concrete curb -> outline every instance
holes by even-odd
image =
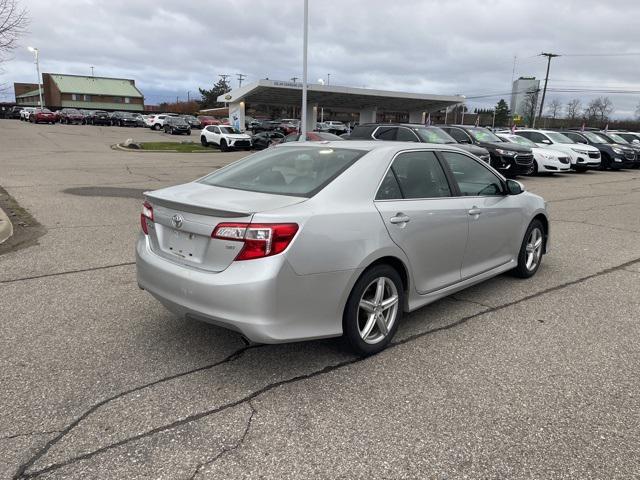
[[[115,150],[125,151],[131,153],[173,153],[196,154],[201,154],[212,153],[216,150],[208,151],[181,152],[179,152],[176,150],[157,150],[137,149],[133,149],[125,147],[120,144],[116,144],[111,147]]]
[[[11,222],[5,212],[0,208],[0,244],[1,244],[13,235],[13,226]]]

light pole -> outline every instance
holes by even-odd
[[[28,50],[34,54],[37,74],[37,81],[39,96],[39,104],[41,109],[43,108],[43,104],[42,91],[40,80],[39,57],[39,52],[38,48],[30,47],[28,47]]]
[[[307,129],[307,57],[308,35],[308,0],[304,0],[303,41],[303,76],[302,95],[301,118],[301,127],[299,141],[306,141]]]

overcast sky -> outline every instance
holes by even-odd
[[[557,1],[531,0],[310,0],[309,79],[314,82],[330,73],[332,84],[426,93],[494,96],[469,100],[470,108],[492,106],[502,97],[509,101],[514,55],[518,56],[515,75],[544,77],[546,60],[536,55],[543,51],[573,55],[553,59],[549,89],[640,90],[640,55],[596,56],[592,54],[640,54],[640,0]],[[30,30],[0,75],[0,83],[35,82],[33,59],[25,46],[32,45],[40,48],[42,72],[89,74],[93,65],[96,75],[134,78],[150,104],[196,95],[198,87],[209,87],[222,74],[244,73],[249,82],[260,78],[283,79],[302,76],[302,0],[54,0],[20,0],[30,13]],[[578,96],[586,102],[597,95],[609,95],[616,107],[615,117],[631,117],[640,99],[640,94],[568,93],[548,91],[547,98],[565,101]],[[2,99],[11,101],[13,94],[8,91]],[[232,86],[238,86],[234,75]]]

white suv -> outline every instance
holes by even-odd
[[[524,130],[516,130],[515,133],[532,141],[542,148],[549,148],[555,150],[561,151],[569,155],[571,162],[571,168],[577,171],[584,171],[590,168],[599,168],[601,164],[601,158],[600,151],[596,148],[590,145],[578,144],[566,136],[556,131],[544,130],[522,129]]]
[[[570,170],[571,166],[571,162],[567,153],[546,147],[542,148],[527,138],[510,133],[510,129],[505,131],[496,132],[497,136],[506,141],[520,144],[531,148],[534,158],[534,169],[533,173],[542,173],[565,172]]]
[[[326,129],[329,133],[333,133],[339,135],[347,132],[347,128],[345,124],[343,122],[337,121],[327,121],[323,123],[325,123]]]
[[[36,111],[35,107],[24,107],[20,112],[20,120],[23,121],[29,121],[30,119],[30,115]]]
[[[153,130],[159,130],[163,129],[164,125],[164,122],[167,117],[178,116],[177,114],[168,113],[164,113],[162,114],[156,115],[151,118],[148,126]]]
[[[242,149],[250,150],[252,146],[252,140],[250,135],[241,133],[239,130],[232,126],[226,125],[209,125],[201,130],[201,144],[204,146],[214,145],[219,147],[221,151],[227,151],[230,149],[244,148]]]

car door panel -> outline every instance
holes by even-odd
[[[466,210],[469,221],[467,246],[462,263],[461,278],[466,279],[500,266],[512,260],[516,254],[521,216],[518,199],[505,194],[501,179],[481,162],[464,154],[455,152],[442,152],[443,157],[457,183],[461,196],[464,200]]]
[[[469,222],[464,198],[452,196],[446,175],[434,153],[430,151],[401,152],[394,160],[381,185],[379,195],[375,203],[391,239],[401,248],[409,260],[416,291],[422,295],[456,283],[460,281],[462,260],[466,247]]]

